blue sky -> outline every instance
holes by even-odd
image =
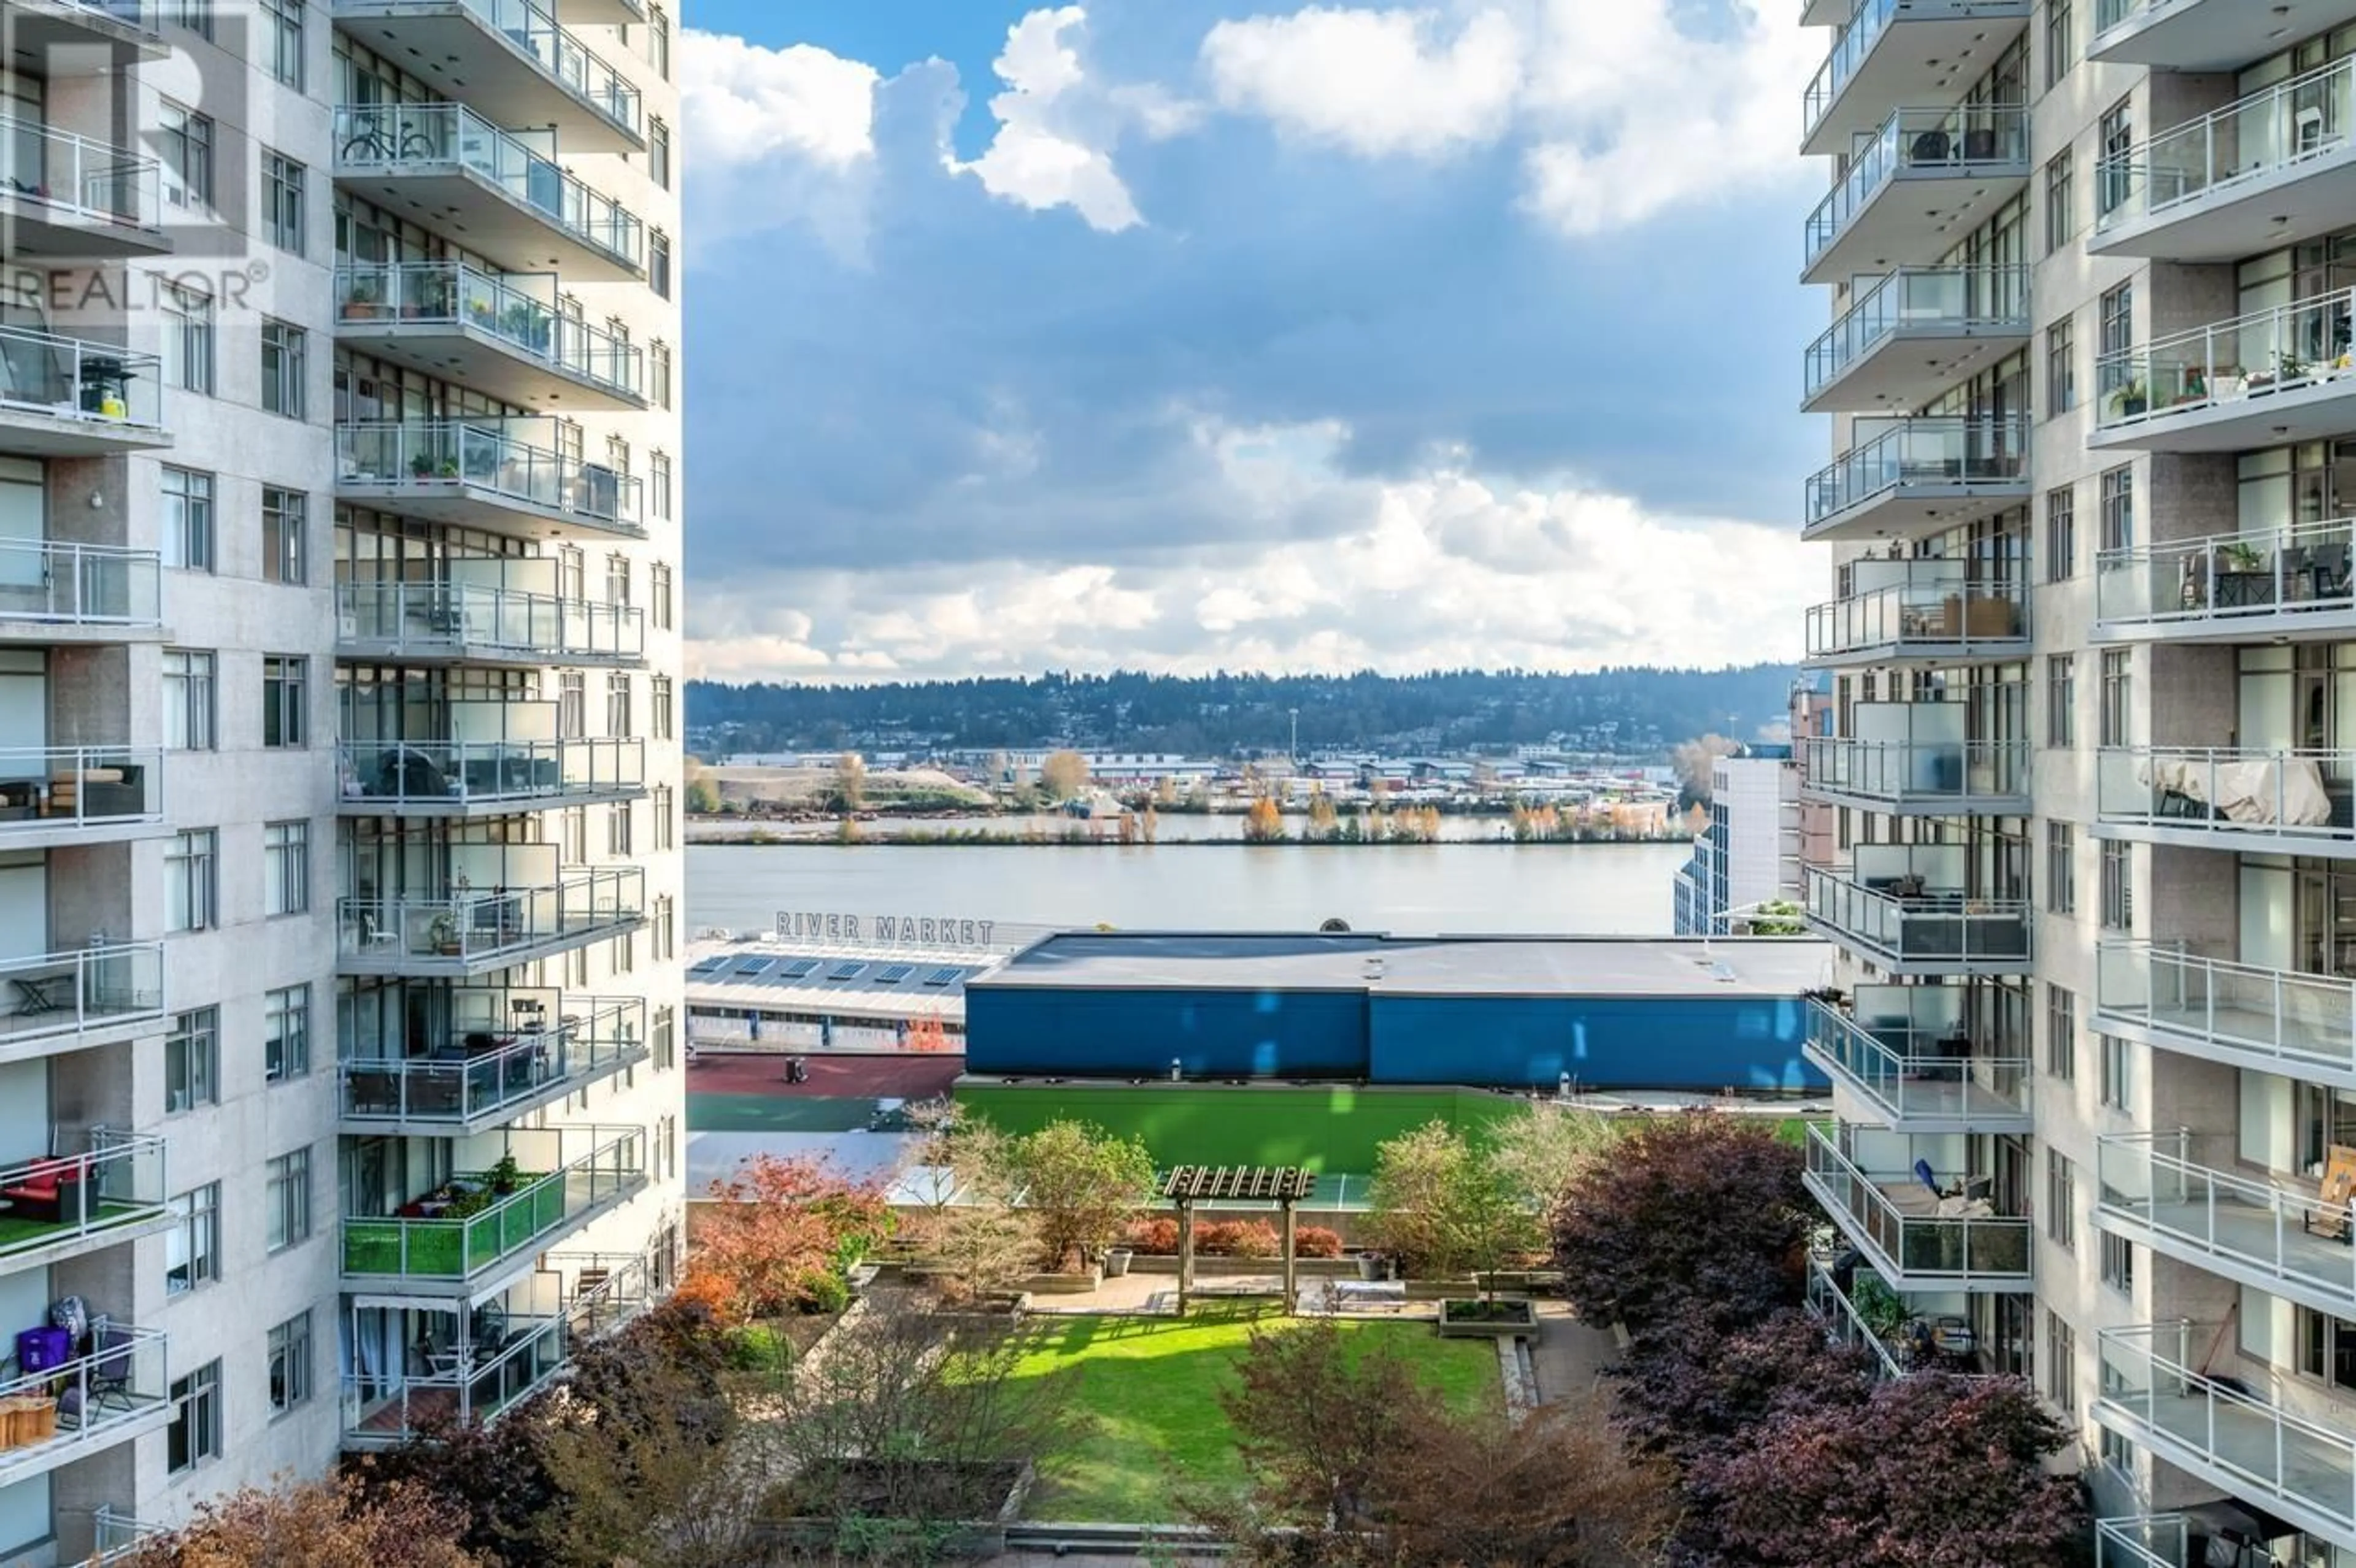
[[[1794,412],[1802,347],[1823,325],[1823,301],[1796,285],[1800,223],[1822,173],[1796,156],[1799,91],[1826,40],[1793,26],[1786,0],[1428,0],[1421,5],[1108,0],[1049,9],[986,0],[700,0],[685,43],[690,571],[696,667],[715,677],[852,679],[1103,667],[1324,668],[1734,662],[1795,652],[1799,609],[1823,587],[1822,560],[1795,542],[1800,480],[1825,459],[1824,431]]]

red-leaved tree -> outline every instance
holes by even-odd
[[[894,1217],[881,1184],[845,1177],[819,1159],[761,1155],[748,1160],[735,1178],[712,1183],[709,1206],[697,1215],[690,1266],[680,1294],[710,1307],[724,1323],[735,1324],[794,1312],[841,1306],[843,1273],[893,1230]]]
[[[419,1486],[391,1487],[365,1495],[348,1481],[306,1482],[275,1493],[250,1488],[199,1505],[188,1525],[140,1544],[124,1561],[128,1568],[476,1568],[485,1562],[457,1542],[460,1514]]]
[[[1876,1382],[1871,1353],[1859,1348],[1827,1343],[1824,1323],[1803,1308],[1789,1308],[1738,1333],[1721,1333],[1700,1314],[1688,1312],[1647,1332],[1610,1371],[1615,1383],[1615,1422],[1633,1448],[1687,1467],[1749,1444],[1756,1432],[1772,1423],[1834,1410],[1856,1411],[1868,1403]]]

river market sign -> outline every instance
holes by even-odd
[[[939,916],[922,917],[901,914],[862,914],[835,912],[779,912],[776,917],[776,934],[778,941],[862,943],[926,947],[990,947],[994,922]]]

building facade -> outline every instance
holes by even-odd
[[[1797,771],[1787,747],[1752,748],[1742,754],[1714,759],[1708,827],[1696,837],[1693,859],[1676,873],[1674,920],[1677,936],[1722,935],[1748,928],[1748,915],[1762,903],[1797,899],[1799,892],[1800,815]]]
[[[324,1470],[342,1450],[395,1440],[432,1414],[498,1413],[562,1373],[571,1345],[625,1317],[666,1283],[680,1225],[679,701],[679,216],[672,18],[639,0],[0,0],[9,174],[0,192],[0,1564],[80,1563],[233,1488]]]
[[[1847,1243],[1811,1284],[1833,1319],[1884,1339],[1890,1292],[1946,1358],[2030,1377],[2077,1433],[2109,1563],[2356,1563],[2356,1274],[2347,1197],[2356,1179],[2356,613],[2346,463],[2356,454],[2356,6],[2344,0],[1806,0],[1829,52],[1804,102],[1802,151],[1831,159],[1830,188],[1804,224],[1804,282],[1831,289],[1833,324],[1805,355],[1803,407],[1832,416],[1834,461],[1806,484],[1803,537],[1834,545],[1834,594],[1808,615],[1808,656],[1834,678],[1827,730],[1801,742],[1806,793],[1837,813],[1833,852],[1806,873],[1810,923],[1845,950],[1844,997],[1817,1008],[1810,1052],[1836,1079],[1841,1125],[1811,1144],[1809,1180]]]

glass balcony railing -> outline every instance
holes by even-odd
[[[161,749],[92,746],[48,749],[0,749],[0,843],[12,833],[80,828],[160,819],[163,810],[162,774],[164,753]]]
[[[134,352],[121,347],[8,326],[0,328],[0,411],[40,415],[91,427],[95,433],[112,429],[159,434],[163,432],[161,361],[156,356]]]
[[[1935,1189],[1912,1172],[1870,1175],[1858,1168],[1835,1141],[1812,1124],[1808,1128],[1806,1181],[1837,1224],[1881,1275],[1898,1288],[2025,1288],[2030,1267],[2030,1222],[2025,1218],[1987,1212],[1987,1200],[1965,1195],[1971,1184],[1954,1179]]]
[[[0,959],[0,1051],[48,1039],[79,1037],[161,1019],[164,1014],[163,944],[107,944],[101,943],[76,951]]]
[[[1980,581],[1973,575],[1978,564],[1963,560],[1940,559],[1894,562],[1859,562],[1859,566],[1888,566],[1894,579],[1809,609],[1806,619],[1806,653],[1812,660],[1868,653],[1904,654],[1910,648],[1934,649],[1945,655],[1960,648],[1966,658],[1974,644],[1990,645],[1992,656],[2028,636],[2027,597],[2020,585]]]
[[[2340,1536],[2356,1530],[2356,1434],[2347,1425],[2293,1413],[2237,1376],[2213,1374],[2218,1346],[2232,1344],[2233,1325],[2183,1321],[2101,1330],[2100,1381],[2095,1413],[2104,1425],[2121,1429],[2175,1465],[2276,1513],[2289,1508],[2326,1522]]]
[[[72,225],[151,234],[160,227],[162,176],[158,161],[136,152],[13,115],[0,115],[0,199],[28,209],[44,210]]]
[[[507,656],[541,662],[636,660],[644,655],[644,614],[640,609],[514,590],[455,583],[398,582],[347,583],[336,587],[339,641],[385,652],[389,656]],[[0,571],[5,571],[6,556],[0,552]]]
[[[2098,949],[2095,1008],[2098,1018],[2140,1026],[2157,1034],[2201,1048],[2201,1054],[2297,1078],[2319,1072],[2356,1076],[2356,979],[2302,973],[2207,956],[2172,944],[2112,940]]]
[[[2198,1568],[2191,1560],[2187,1519],[2180,1513],[2107,1519],[2097,1521],[2094,1568]]]
[[[2026,966],[2029,956],[2033,911],[2025,901],[1984,898],[1957,890],[1920,887],[1922,878],[1910,879],[1916,891],[1896,891],[1907,878],[1874,887],[1855,880],[1848,872],[1809,867],[1804,891],[1806,914],[1834,933],[1843,944],[1869,950],[1888,963],[1900,965]]]
[[[2106,1136],[2097,1137],[2098,1216],[2136,1228],[2156,1251],[2210,1267],[2222,1261],[2276,1293],[2297,1296],[2343,1316],[2356,1316],[2356,1249],[2351,1248],[2349,1206],[2221,1168],[2239,1163],[2234,1138],[2209,1137],[2181,1131]]]
[[[2356,325],[2356,290],[2345,290],[2158,338],[2145,347],[2102,360],[2097,379],[2104,392],[2097,414],[2097,427],[2107,430],[2155,423],[2181,413],[2244,405],[2252,416],[2264,416],[2271,405],[2263,400],[2277,393],[2345,381],[2340,392],[2356,395],[2356,355],[2351,355],[2351,325]]]
[[[2097,759],[2097,813],[2102,823],[2211,833],[2235,839],[2351,838],[2351,766],[2356,766],[2356,754],[2332,751],[2136,747],[2103,749]]]
[[[80,1133],[60,1132],[50,1140],[58,1154],[0,1165],[0,1195],[10,1206],[0,1217],[0,1260],[66,1243],[101,1237],[165,1215],[165,1140],[101,1126]]]
[[[2015,809],[2027,792],[2030,749],[2022,741],[1884,742],[1815,736],[1799,741],[1806,788],[1880,804],[1891,808],[1958,813]]]
[[[646,256],[642,220],[517,138],[459,104],[409,103],[339,108],[333,127],[339,169],[395,174],[432,174],[456,166],[500,190],[572,238],[632,269],[641,269]]]
[[[477,805],[562,801],[577,797],[611,796],[642,790],[646,782],[645,742],[637,739],[586,738],[562,741],[453,742],[422,741],[350,742],[338,747],[345,801],[372,807],[442,807],[460,809]]]
[[[1804,132],[1810,134],[1847,89],[1893,24],[1904,18],[1911,7],[1901,0],[1861,0],[1804,94]],[[1940,14],[1965,22],[1976,16],[2019,16],[2024,9],[2021,0],[1947,0]]]
[[[579,1009],[541,1026],[507,1033],[470,1032],[425,1056],[399,1059],[355,1058],[342,1065],[343,1116],[348,1121],[468,1123],[548,1098],[552,1093],[600,1080],[646,1054],[645,1002],[638,998],[582,998]]]
[[[593,526],[632,533],[643,531],[641,481],[615,468],[530,446],[503,434],[496,426],[451,421],[342,423],[337,426],[339,484],[413,490],[423,498],[465,489],[482,492],[521,506],[572,515]]]
[[[1811,1004],[1806,1053],[1835,1079],[1874,1107],[1882,1120],[1894,1127],[1930,1120],[1966,1126],[1981,1123],[2008,1125],[2029,1117],[2035,1063],[2027,1056],[1991,1056],[1976,1053],[1967,1034],[1938,1035],[1907,1029],[1890,1038],[1887,1029],[1864,1028],[1847,1015],[1819,1002]]]
[[[556,884],[461,892],[452,896],[338,900],[340,951],[348,958],[484,962],[559,943],[594,939],[637,924],[645,915],[645,878],[642,867],[622,867],[566,872]]]
[[[163,1330],[110,1324],[91,1328],[80,1345],[67,1330],[53,1330],[43,1352],[63,1349],[67,1356],[29,1372],[0,1379],[0,1410],[11,1414],[15,1441],[0,1450],[0,1481],[37,1464],[44,1468],[110,1447],[160,1420],[171,1409],[166,1366],[166,1337]],[[22,1348],[10,1366],[23,1364]]]
[[[100,1568],[132,1560],[151,1542],[170,1533],[165,1527],[141,1520],[132,1514],[108,1507],[101,1507],[92,1517],[92,1552]]]
[[[391,0],[395,12],[446,13],[456,4],[538,65],[541,72],[600,116],[636,137],[643,129],[639,91],[569,30],[558,24],[548,9],[530,0]],[[369,0],[369,15],[373,17],[382,14],[387,0]]]
[[[2351,582],[2351,561],[2356,560],[2356,521],[2341,518],[2265,533],[2222,535],[2102,551],[2097,560],[2096,606],[2098,621],[2113,626],[2146,625],[2191,631],[2259,615],[2341,613],[2356,610],[2356,582]]]
[[[1907,1374],[1882,1338],[1872,1329],[1835,1279],[1824,1258],[1811,1254],[1808,1260],[1804,1301],[1824,1325],[1829,1337],[1839,1343],[1868,1348],[1875,1355],[1877,1375],[1885,1381],[1897,1381]]]
[[[2029,332],[2029,271],[2028,267],[1904,267],[1879,278],[1857,296],[1851,306],[1810,347],[1805,357],[1805,397],[1811,400],[1873,349],[1903,332],[1961,337],[1978,333]]]
[[[445,325],[486,334],[518,354],[631,399],[642,396],[644,354],[640,348],[602,328],[564,314],[506,278],[452,261],[422,261],[391,265],[344,267],[335,276],[339,320],[348,324],[380,323],[402,325]]]
[[[1966,106],[1942,109],[1898,109],[1885,121],[1874,137],[1853,155],[1845,176],[1822,200],[1806,222],[1804,240],[1805,263],[1811,267],[1826,253],[1856,219],[1894,180],[1913,174],[1957,176],[2018,164],[2025,172],[2029,141],[2027,112],[2019,107]]]
[[[554,1170],[518,1172],[510,1193],[498,1193],[491,1172],[461,1175],[392,1216],[348,1216],[342,1221],[342,1272],[346,1275],[460,1282],[538,1250],[600,1208],[635,1191],[644,1181],[643,1129],[572,1127],[565,1134],[599,1136],[598,1146]],[[518,1134],[519,1138],[550,1138],[553,1134]]]
[[[2096,233],[2144,219],[2160,219],[2195,209],[2204,200],[2343,147],[2351,129],[2351,83],[2356,81],[2356,57],[2343,57],[2321,68],[2276,84],[2211,112],[2158,133],[2126,154],[2102,161],[2097,167]]]
[[[1808,479],[1805,491],[1804,525],[1813,528],[1879,498],[1911,488],[2027,484],[2027,421],[2019,418],[1923,417],[1858,422],[1860,443]]]
[[[28,620],[64,625],[155,628],[162,624],[160,555],[156,551],[48,540],[0,540],[0,621]]]

